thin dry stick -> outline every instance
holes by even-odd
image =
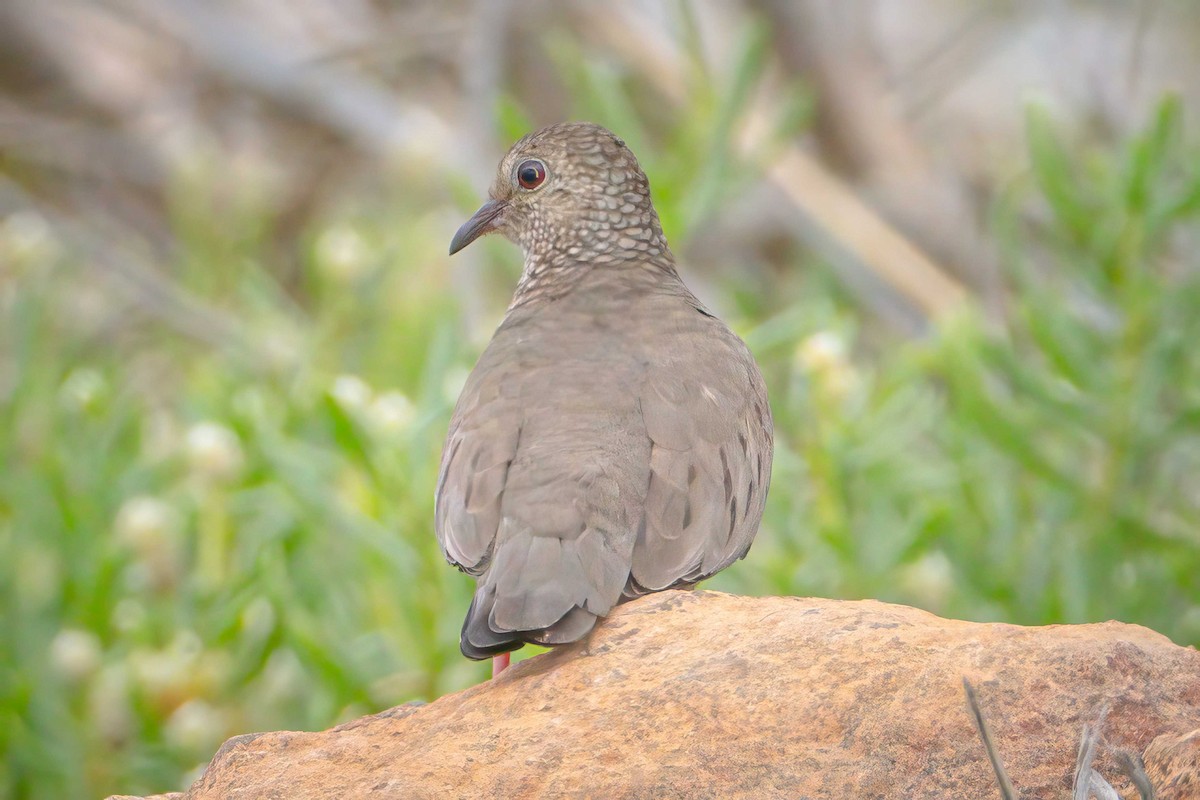
[[[829,245],[844,248],[844,255],[862,264],[933,319],[941,318],[962,305],[968,294],[962,285],[933,263],[929,257],[870,208],[842,181],[798,148],[793,146],[774,163],[768,173],[793,203],[794,207],[825,232]]]
[[[790,202],[807,229],[821,232],[812,244],[836,264],[851,263],[879,276],[886,284],[932,319],[942,318],[962,305],[968,295],[963,286],[868,206],[846,184],[824,168],[796,144],[789,144],[767,173]],[[658,91],[677,104],[684,100],[686,93],[684,57],[651,33],[654,26],[630,6],[606,6],[587,13],[589,27],[639,70]],[[737,142],[744,151],[749,150],[769,128],[773,115],[765,97],[759,96],[747,111]]]
[[[1090,784],[1089,776],[1100,734],[1100,726],[1085,724],[1083,730],[1078,751],[1073,783],[1073,800],[1088,800]]]
[[[1120,796],[1101,774],[1092,767],[1104,723],[1109,710],[1105,705],[1095,723],[1084,725],[1077,757],[1073,786],[1073,800],[1089,800],[1089,797],[1094,797],[1098,800],[1120,800]]]
[[[983,742],[987,755],[995,773],[1000,790],[1002,800],[1017,800],[1017,795],[1013,786],[1007,775],[992,738],[990,730],[977,699],[974,689],[970,682],[964,677],[963,683],[970,709],[978,731]]]
[[[1085,800],[1089,797],[1093,797],[1097,800],[1121,800],[1120,795],[1116,791],[1098,771],[1091,767],[1088,771],[1088,779],[1086,784],[1086,788],[1081,796]]]
[[[77,252],[86,254],[90,265],[98,268],[142,310],[161,321],[180,334],[212,346],[225,348],[252,359],[267,362],[271,360],[270,354],[238,320],[190,293],[143,260],[133,249],[115,244],[115,237],[101,235],[48,209],[29,202],[28,207],[35,208],[51,222],[57,235],[70,247]],[[18,187],[4,180],[0,185],[7,193],[23,197]]]
[[[1147,774],[1141,757],[1127,750],[1121,749],[1111,750],[1119,769],[1132,781],[1140,796],[1141,800],[1155,800],[1155,792]]]
[[[427,149],[433,157],[440,152],[460,152],[453,144],[455,131],[431,109],[399,99],[384,88],[334,64],[310,62],[279,38],[268,36],[218,5],[192,0],[175,0],[171,4],[125,0],[130,10],[152,19],[188,45],[191,55],[204,63],[209,70],[240,86],[247,87],[340,134],[370,154],[388,156],[406,149]]]

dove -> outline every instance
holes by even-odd
[[[461,390],[444,446],[435,496],[435,531],[445,559],[476,579],[476,589],[460,635],[461,652],[470,659],[493,659],[494,675],[507,667],[510,653],[528,643],[551,646],[579,641],[618,604],[652,592],[693,586],[745,556],[759,528],[772,474],[773,424],[763,377],[746,344],[692,294],[681,279],[651,198],[648,179],[622,138],[592,123],[561,123],[533,132],[516,142],[500,162],[488,199],[452,238],[451,256],[485,234],[499,232],[523,249],[524,268],[506,314]]]

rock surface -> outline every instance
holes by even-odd
[[[278,732],[234,737],[221,748],[204,776],[183,797],[192,800],[224,798],[484,797],[723,798],[969,798],[998,796],[995,780],[965,703],[961,679],[973,682],[1006,767],[1022,799],[1067,797],[1081,729],[1109,708],[1097,767],[1127,798],[1135,795],[1108,752],[1119,747],[1141,754],[1157,736],[1161,743],[1191,743],[1200,724],[1200,653],[1141,627],[1118,623],[1033,628],[945,620],[915,609],[870,601],[851,602],[798,598],[743,598],[708,592],[666,592],[619,607],[588,639],[516,665],[496,679],[426,705],[404,705],[321,733]],[[1146,763],[1151,776],[1188,761],[1173,745],[1172,765]]]

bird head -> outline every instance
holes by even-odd
[[[591,123],[562,123],[543,128],[520,139],[501,160],[487,202],[456,232],[449,249],[453,255],[481,236],[497,230],[522,247],[528,260],[552,260],[555,255],[592,263],[616,260],[623,250],[644,256],[661,255],[667,251],[659,221],[652,205],[647,178],[624,142],[605,128]]]

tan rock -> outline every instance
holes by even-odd
[[[225,798],[486,797],[707,798],[974,798],[998,796],[995,780],[964,700],[962,678],[972,681],[1010,776],[1023,799],[1067,797],[1081,729],[1109,706],[1096,768],[1127,796],[1135,796],[1107,753],[1111,747],[1140,752],[1158,735],[1180,736],[1200,722],[1200,654],[1139,626],[1117,623],[1033,628],[944,620],[919,610],[871,601],[846,602],[801,598],[743,598],[708,592],[667,592],[622,606],[586,640],[518,664],[494,680],[426,705],[406,705],[320,733],[279,732],[238,737],[223,745],[203,778],[185,796],[190,800]]]

